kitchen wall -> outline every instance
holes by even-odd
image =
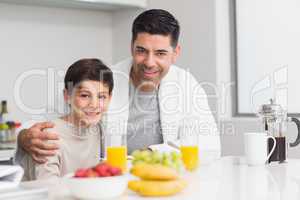
[[[44,118],[46,116],[38,113],[44,113],[46,108],[51,117],[59,109],[63,111],[62,106],[62,89],[61,90],[64,72],[71,63],[80,58],[85,57],[98,57],[104,60],[108,64],[112,63],[112,20],[111,13],[98,11],[54,8],[27,6],[0,3],[0,66],[1,70],[0,85],[0,100],[6,99],[13,118],[23,121],[34,119]]]

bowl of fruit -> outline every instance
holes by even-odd
[[[103,199],[114,198],[122,195],[126,189],[128,180],[127,175],[122,174],[122,172],[120,168],[113,167],[106,163],[102,162],[95,166],[90,168],[76,170],[75,173],[70,174],[66,175],[66,183],[70,191],[71,195],[77,198],[82,199]]]

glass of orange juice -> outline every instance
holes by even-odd
[[[127,150],[126,139],[126,135],[107,135],[106,138],[106,153],[107,163],[114,167],[116,167],[121,168],[123,172],[126,172],[127,168]]]
[[[189,133],[184,133],[180,134],[180,141],[181,145],[180,148],[182,160],[186,170],[191,171],[196,170],[198,166],[199,162],[199,157],[198,142],[198,138],[197,134]]]

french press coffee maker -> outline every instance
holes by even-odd
[[[287,116],[287,111],[282,108],[279,104],[275,104],[271,98],[270,104],[265,104],[260,107],[258,114],[262,120],[263,125],[263,129],[270,135],[274,137],[276,141],[276,145],[275,149],[269,159],[269,163],[275,161],[280,162],[280,163],[285,161],[287,157],[287,150],[289,147],[293,147],[297,146],[300,142],[300,121],[296,118]],[[297,126],[298,133],[295,142],[288,144],[286,139],[287,131],[287,126],[288,122],[294,122]],[[273,140],[268,140],[268,152],[270,152],[273,146]]]

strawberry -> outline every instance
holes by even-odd
[[[111,175],[109,170],[110,166],[108,164],[104,163],[101,163],[97,165],[94,167],[94,169],[98,174],[98,175],[102,177],[106,176],[110,176]]]
[[[122,173],[121,169],[117,167],[111,167],[110,170],[110,172],[112,175],[113,176],[121,175]]]
[[[78,177],[78,178],[82,177],[86,177],[87,173],[87,169],[79,169],[77,170],[76,171],[74,177]]]
[[[92,169],[91,168],[87,170],[86,173],[86,177],[98,177],[98,173]]]
[[[112,176],[112,175],[109,170],[107,171],[101,172],[100,175],[101,177],[105,177]]]

